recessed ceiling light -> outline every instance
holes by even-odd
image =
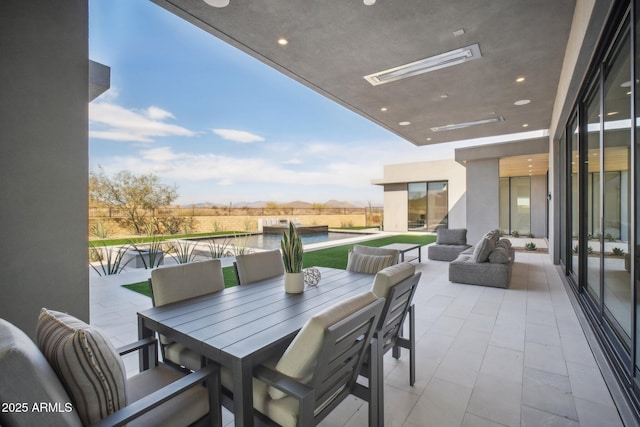
[[[376,0],[363,0],[363,3],[368,6],[372,5],[376,3]]]
[[[520,106],[528,104],[532,101],[527,99],[523,99],[514,102],[514,105]]]
[[[441,94],[440,97],[441,99],[445,99],[448,98],[448,94],[444,93],[445,94]]]
[[[379,108],[381,109],[379,110],[384,112],[388,110],[388,108],[387,107],[386,107]]]
[[[431,141],[431,138],[429,137],[425,139],[428,141]]]
[[[454,36],[457,37],[465,34],[465,30],[463,29],[457,29],[459,30],[455,30],[453,33]]]
[[[521,82],[525,81],[525,77],[521,77],[523,76],[516,78],[516,82]]]
[[[451,130],[459,129],[473,126],[478,125],[492,123],[501,122],[505,120],[503,116],[498,116],[500,117],[496,117],[469,122],[465,122],[445,125],[441,126],[433,127],[430,129],[434,132],[437,132]]]
[[[404,121],[397,123],[401,126],[407,126],[411,124],[411,122],[407,121]]]
[[[230,2],[230,0],[204,0],[205,3],[211,6],[220,8],[228,6]]]
[[[288,40],[286,38],[282,37],[278,39],[278,44],[282,46],[284,46],[288,44]]]
[[[625,88],[631,87],[631,81],[626,81],[622,83],[621,82],[620,87]]]
[[[610,116],[618,114],[618,112],[617,111],[613,111],[608,113],[607,112],[607,116]]]
[[[364,77],[368,82],[375,86],[395,81],[409,77],[433,71],[477,59],[481,58],[481,54],[478,43],[457,49],[417,61],[368,75]]]
[[[630,91],[626,92],[626,95],[631,95],[632,93],[633,92]]]
[[[525,123],[521,126],[525,128],[529,126],[527,123]]]

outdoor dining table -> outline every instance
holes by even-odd
[[[307,286],[301,294],[287,294],[284,290],[284,275],[249,284],[227,288],[222,291],[138,312],[138,332],[140,338],[152,337],[157,332],[199,353],[207,359],[230,369],[233,376],[234,412],[236,426],[253,426],[253,414],[252,374],[254,367],[281,352],[306,322],[315,314],[351,296],[370,290],[374,279],[371,275],[330,268],[318,268],[322,276],[317,286]],[[149,357],[140,357],[141,368],[145,369],[149,362]],[[373,378],[371,384],[378,384],[377,378]],[[371,393],[372,399],[376,399],[376,393]]]

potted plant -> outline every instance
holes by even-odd
[[[285,272],[285,291],[288,293],[301,293],[304,289],[304,275],[302,271],[303,257],[303,247],[302,242],[293,224],[290,221],[288,232],[284,231],[281,243],[282,256]]]

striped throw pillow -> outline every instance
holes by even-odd
[[[39,315],[36,332],[37,344],[69,393],[74,403],[75,408],[84,424],[90,425],[126,406],[126,372],[122,360],[108,338],[101,332],[71,315],[43,308]]]
[[[396,257],[393,255],[372,255],[356,253],[351,251],[348,256],[347,271],[371,274],[374,274],[383,269],[390,266],[394,263]]]

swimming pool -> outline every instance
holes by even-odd
[[[282,236],[278,234],[254,234],[235,237],[228,237],[214,238],[213,242],[221,244],[225,242],[249,248],[270,250],[273,249],[279,249]],[[332,241],[361,236],[363,234],[355,233],[329,232],[324,233],[320,233],[300,235],[303,245]]]

